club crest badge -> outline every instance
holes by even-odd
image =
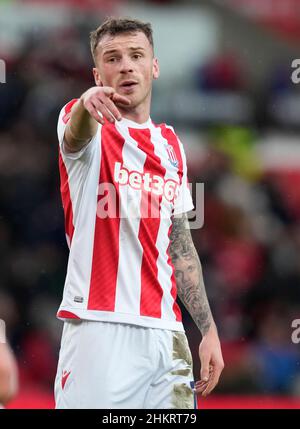
[[[166,149],[168,155],[168,159],[171,164],[175,167],[177,168],[179,163],[176,157],[176,155],[172,145],[168,145],[167,144]]]

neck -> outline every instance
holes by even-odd
[[[124,111],[124,112],[121,111],[122,116],[126,119],[130,120],[139,124],[142,124],[146,122],[149,118],[149,113],[145,114],[145,112],[141,113],[141,114],[134,112],[128,112]]]
[[[150,101],[146,100],[145,102],[140,104],[137,106],[132,108],[129,106],[128,108],[124,108],[124,107],[119,105],[118,108],[122,116],[125,118],[140,124],[144,123],[149,119],[150,113]]]

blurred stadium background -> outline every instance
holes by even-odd
[[[6,84],[0,84],[0,316],[6,322],[8,338],[18,360],[20,383],[19,396],[9,404],[10,408],[53,408],[53,390],[62,324],[55,317],[63,287],[68,255],[59,189],[56,125],[59,110],[65,103],[93,85],[89,47],[89,32],[100,24],[107,15],[124,15],[142,18],[153,24],[157,55],[163,71],[154,88],[152,117],[154,121],[172,123],[186,146],[190,181],[205,183],[205,226],[192,232],[202,261],[208,294],[220,333],[226,366],[220,384],[210,398],[198,402],[203,408],[232,407],[300,407],[300,345],[292,342],[292,321],[300,317],[300,86],[291,82],[292,61],[299,56],[300,32],[300,2],[296,0],[249,0],[171,1],[79,0],[19,1],[0,0],[0,58],[6,62]],[[200,337],[190,318],[184,311],[186,330],[194,357],[196,378],[199,371],[197,352]]]

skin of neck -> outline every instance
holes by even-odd
[[[144,123],[148,120],[150,115],[151,101],[152,89],[149,94],[146,96],[145,100],[138,105],[132,108],[129,106],[124,107],[124,106],[120,104],[116,104],[121,114],[124,118],[135,122],[140,124]]]

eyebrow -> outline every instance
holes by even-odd
[[[104,50],[103,55],[107,55],[119,52],[119,50],[117,49],[110,49],[112,50],[105,51]],[[131,51],[146,50],[143,47],[131,47],[129,48]]]

